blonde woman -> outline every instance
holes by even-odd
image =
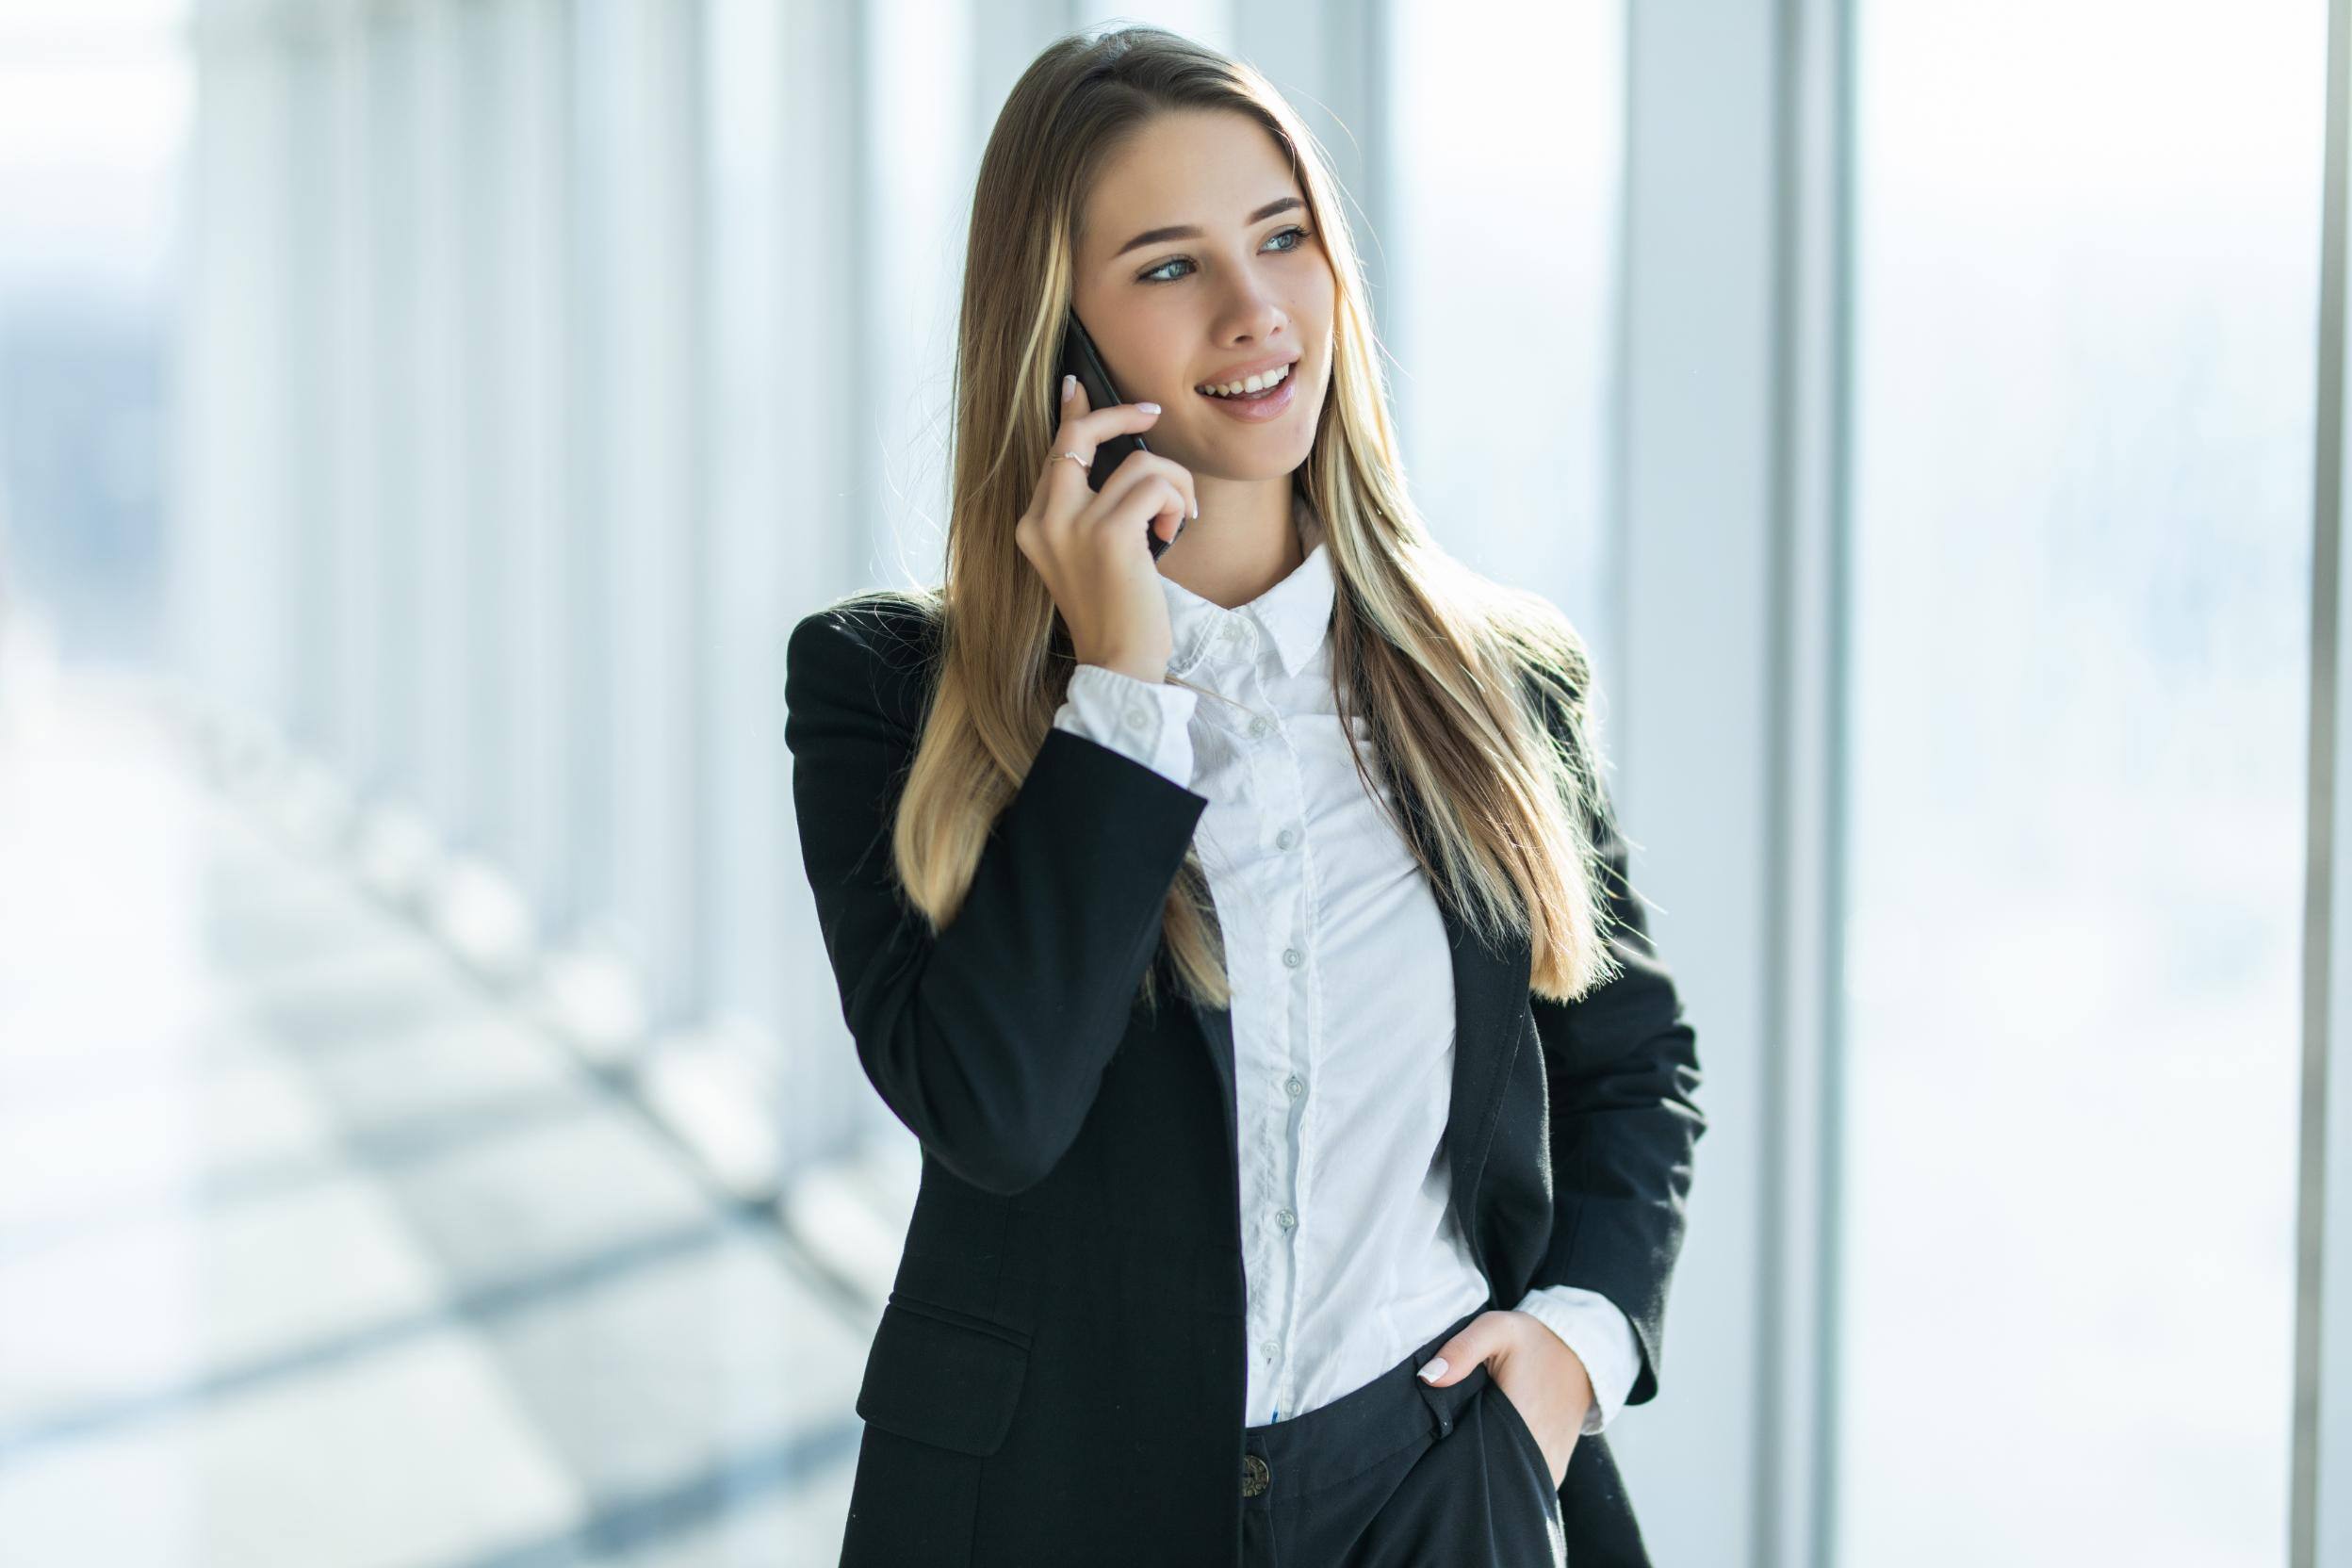
[[[864,1423],[841,1561],[856,1568],[968,1564],[1290,1568],[1647,1563],[1603,1429],[1619,1409],[1656,1397],[1662,1317],[1704,1120],[1693,1032],[1649,939],[1599,771],[1581,640],[1547,601],[1478,578],[1442,553],[1407,497],[1342,198],[1310,133],[1260,74],[1171,32],[1132,28],[1055,42],[1014,87],[982,158],[964,278],[945,580],[934,591],[861,593],[807,617],[789,641],[787,733],[805,860],[847,1022],[870,1082],[923,1145],[921,1195],[856,1406]],[[1125,401],[1099,408],[1059,376],[1063,325],[1074,309]],[[1121,433],[1147,439],[1092,489],[1095,449]]]

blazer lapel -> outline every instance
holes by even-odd
[[[1485,942],[1440,899],[1441,910],[1452,956],[1456,1002],[1456,1027],[1452,1089],[1446,1138],[1456,1219],[1474,1254],[1486,1261],[1478,1225],[1476,1200],[1497,1119],[1499,1102],[1512,1056],[1532,1026],[1527,987],[1531,967],[1531,945],[1523,936],[1498,948]]]
[[[1187,993],[1185,1000],[1199,1026],[1219,1081],[1227,1135],[1226,1152],[1228,1159],[1238,1163],[1238,1146],[1235,1053],[1230,1009],[1207,1007]],[[1168,966],[1164,984],[1175,984],[1173,963]]]

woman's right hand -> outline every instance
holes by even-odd
[[[1029,508],[1015,527],[1016,543],[1043,580],[1070,633],[1075,659],[1154,682],[1164,680],[1172,652],[1172,631],[1156,563],[1143,535],[1146,528],[1171,543],[1188,517],[1198,514],[1190,471],[1157,453],[1136,450],[1119,462],[1098,493],[1088,484],[1088,470],[1066,458],[1049,457]],[[1147,430],[1158,417],[1157,408],[1126,402],[1090,411],[1086,391],[1073,381],[1052,447],[1053,452],[1077,451],[1090,466],[1097,446],[1116,435]]]

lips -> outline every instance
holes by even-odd
[[[1245,382],[1251,376],[1269,374],[1281,370],[1295,376],[1298,363],[1297,359],[1274,358],[1223,371],[1196,384],[1195,389],[1206,396],[1215,396],[1202,388],[1235,384]]]
[[[1277,392],[1289,382],[1286,376],[1272,385],[1261,388],[1257,391],[1228,394],[1213,393],[1200,394],[1223,401],[1237,401],[1246,402],[1261,400]]]
[[[1223,416],[1239,423],[1267,423],[1281,418],[1296,400],[1296,389],[1298,379],[1295,369],[1269,390],[1255,396],[1217,397],[1198,393]]]

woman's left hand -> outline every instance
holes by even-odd
[[[1423,1380],[1431,1386],[1450,1386],[1482,1362],[1489,1364],[1490,1377],[1524,1418],[1550,1466],[1554,1490],[1561,1484],[1593,1397],[1589,1374],[1580,1357],[1543,1321],[1525,1312],[1499,1310],[1480,1314],[1437,1349],[1429,1367],[1443,1361],[1443,1368]]]

